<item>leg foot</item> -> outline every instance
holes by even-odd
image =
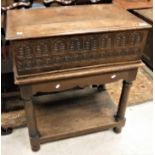
[[[132,82],[128,81],[123,81],[123,86],[121,94],[119,103],[117,113],[115,117],[115,119],[117,122],[120,121],[124,121],[125,124],[125,114],[127,103],[127,101],[129,93],[130,88],[132,84]],[[116,127],[113,129],[115,133],[120,133],[122,128],[123,127]],[[123,125],[124,127],[124,124]]]
[[[116,127],[112,129],[114,130],[113,131],[118,134],[121,133],[122,128]]]
[[[35,147],[37,146],[31,146],[32,151],[36,152],[40,150],[40,146]]]
[[[36,152],[40,150],[40,145],[38,146],[31,146],[32,151]]]
[[[36,152],[37,151],[41,150],[40,149],[40,145],[39,138],[37,137],[30,137],[31,149]]]

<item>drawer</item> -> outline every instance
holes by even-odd
[[[94,75],[86,77],[77,78],[62,80],[58,80],[56,81],[43,83],[35,84],[31,85],[34,87],[32,88],[34,95],[37,92],[58,92],[69,89],[76,88],[83,88],[87,86],[94,85],[92,84],[96,85],[108,83],[117,81],[121,79],[128,80],[128,81],[132,81],[136,78],[137,70],[138,69],[131,69],[131,70],[115,72],[103,74],[98,75]]]

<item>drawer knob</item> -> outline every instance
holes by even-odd
[[[115,75],[113,75],[112,74],[111,79],[113,79],[117,76]]]
[[[56,87],[56,89],[60,88],[60,84],[57,84]]]

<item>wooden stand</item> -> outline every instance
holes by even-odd
[[[132,81],[136,79],[137,69],[142,65],[140,58],[146,42],[148,32],[151,26],[145,22],[135,17],[125,10],[120,8],[112,4],[110,5],[87,5],[73,7],[59,8],[39,9],[23,11],[9,11],[7,15],[7,31],[6,38],[11,41],[11,46],[13,50],[14,67],[15,83],[20,86],[21,95],[25,103],[25,107],[30,139],[32,150],[36,151],[40,149],[40,144],[45,142],[84,134],[98,131],[110,128],[114,128],[115,133],[119,133],[125,122],[125,111],[127,103],[127,99]],[[107,83],[117,81],[123,78],[123,87],[118,108],[113,105],[107,93],[102,91],[105,87],[98,87],[98,92],[93,89],[86,91],[84,88],[94,85],[103,85]],[[52,99],[53,104],[49,107],[43,106],[37,113],[37,106],[34,106],[33,96],[39,92],[50,92],[55,93],[55,98],[62,99],[59,102]],[[74,88],[81,88],[79,93],[75,92],[71,96],[67,94],[59,94],[57,93]]]
[[[23,99],[25,103],[25,107],[31,145],[33,151],[36,151],[40,149],[40,144],[47,142],[81,135],[104,130],[106,129],[113,128],[116,133],[120,133],[122,128],[125,123],[125,113],[129,91],[132,82],[135,78],[137,73],[137,67],[142,65],[139,63],[132,65],[124,65],[120,71],[120,66],[110,67],[111,72],[104,73],[97,75],[89,75],[89,77],[85,77],[84,74],[79,79],[75,78],[64,80],[48,83],[48,85],[51,84],[47,91],[51,92],[55,92],[57,88],[51,87],[56,86],[58,82],[60,87],[68,83],[68,87],[78,86],[94,84],[97,85],[104,83],[116,81],[120,79],[124,79],[122,91],[118,108],[116,106],[111,100],[107,92],[103,88],[103,90],[96,88],[86,88],[69,91],[65,91],[58,93],[54,93],[50,99],[43,104],[35,97],[32,95],[41,90],[47,90],[46,84],[44,81],[41,85],[37,84],[20,85],[21,94]],[[108,71],[108,67],[104,67],[104,71]],[[72,73],[72,78],[74,75]],[[128,68],[127,70],[124,68]]]

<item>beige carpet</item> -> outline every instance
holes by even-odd
[[[135,81],[133,82],[129,96],[128,103],[128,105],[133,105],[143,103],[147,101],[149,101],[153,100],[153,82],[152,77],[143,69],[145,68],[140,68],[138,71],[137,77]],[[122,81],[117,81],[119,82],[111,83],[106,85],[107,87],[108,92],[110,93],[113,100],[116,104],[118,103],[122,87]]]

